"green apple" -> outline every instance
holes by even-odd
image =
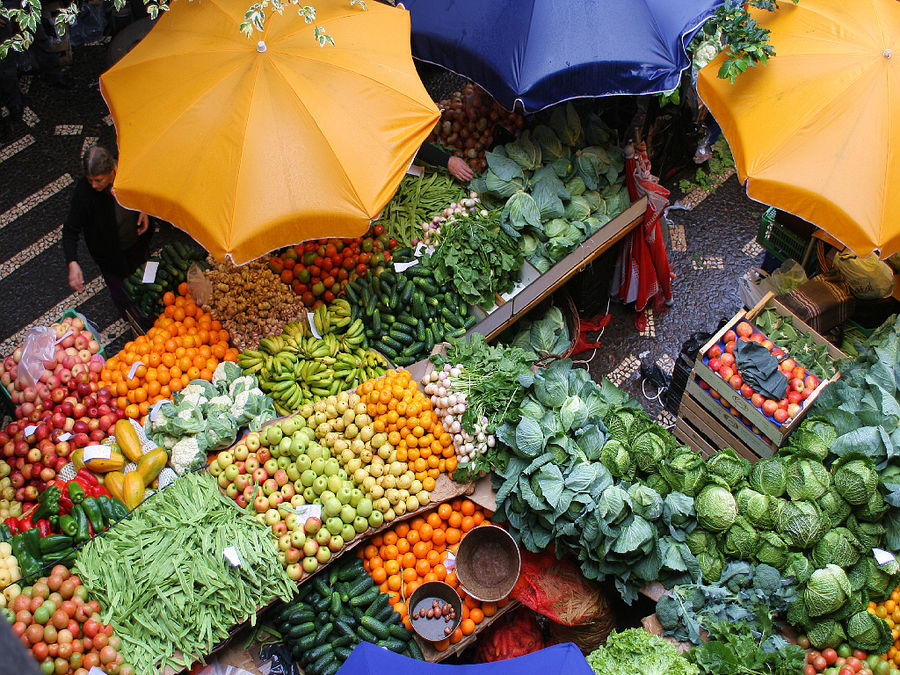
[[[265,428],[267,444],[271,447],[279,444],[283,435],[281,427],[277,424],[273,424]]]
[[[354,529],[356,533],[361,533],[368,529],[369,525],[367,518],[358,515],[354,520],[353,525]]]
[[[307,540],[306,534],[300,529],[296,529],[289,535],[291,547],[292,546],[299,549],[303,548]]]
[[[341,502],[336,497],[332,497],[327,499],[323,499],[323,511],[325,516],[329,518],[339,516],[343,517],[343,511]]]
[[[307,470],[302,471],[300,478],[301,482],[304,487],[308,487],[312,486],[314,482],[317,477],[317,474],[311,470],[307,469]]]
[[[303,558],[302,565],[303,571],[307,574],[313,574],[318,568],[319,564],[317,559],[313,556]]]
[[[369,518],[373,512],[373,507],[371,499],[363,497],[356,506],[356,510],[359,516],[365,518]]]
[[[259,432],[251,432],[245,437],[244,442],[250,452],[254,452],[259,449],[261,445]]]
[[[301,473],[306,471],[311,468],[312,460],[307,454],[301,454],[296,458],[295,463],[297,468]]]
[[[328,479],[323,475],[319,475],[313,482],[312,486],[316,494],[317,495],[321,495],[328,487]]]
[[[347,524],[352,524],[357,514],[356,510],[348,504],[342,507],[339,511],[341,520]]]
[[[355,508],[357,507],[364,496],[361,490],[357,488],[353,488],[350,495],[349,504]]]
[[[331,560],[332,554],[331,550],[326,546],[320,546],[320,547],[316,554],[316,560],[323,565],[327,563]]]
[[[383,514],[379,511],[372,510],[368,517],[368,521],[370,526],[374,528],[377,528],[381,526],[384,520]]]
[[[339,489],[336,494],[337,497],[340,502],[345,505],[350,503],[352,494],[352,489],[350,485],[345,482]]]
[[[353,539],[356,535],[356,531],[353,524],[344,524],[341,530],[341,535],[344,541],[349,541]]]
[[[332,535],[335,535],[340,533],[344,525],[342,520],[338,517],[329,517],[325,522],[325,526]]]
[[[340,491],[341,487],[344,485],[344,481],[337,475],[333,475],[327,478],[328,488],[336,494]]]
[[[330,540],[332,535],[330,531],[325,526],[315,533],[315,540],[319,545],[320,547],[327,546]]]

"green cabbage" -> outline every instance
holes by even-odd
[[[578,176],[574,176],[565,183],[566,190],[573,196],[581,196],[586,191],[586,187],[582,178]],[[590,210],[588,207],[588,215],[589,215]]]
[[[831,527],[830,519],[824,514],[814,502],[806,501],[789,501],[781,508],[776,524],[777,530],[789,545],[801,549],[811,549]]]
[[[831,484],[831,475],[825,467],[818,461],[810,459],[793,457],[789,462],[788,466],[786,488],[791,500],[815,500],[822,496]]]
[[[707,464],[707,469],[709,473],[720,477],[732,488],[749,475],[751,466],[749,461],[745,458],[739,457],[735,451],[730,449],[721,450],[708,459]]]
[[[885,514],[888,510],[889,506],[884,500],[880,492],[876,490],[864,505],[855,509],[853,514],[857,520],[875,523],[880,522]]]
[[[877,490],[879,478],[871,459],[867,457],[847,460],[847,455],[836,460],[833,465],[834,477],[834,485],[837,491],[850,505],[857,506],[867,504]]]
[[[839,495],[834,483],[817,501],[817,503],[825,514],[829,516],[833,526],[837,526],[844,522],[851,512],[851,506]]]
[[[644,479],[644,483],[649,487],[653,489],[661,495],[665,497],[671,492],[671,488],[660,473],[651,473]]]
[[[893,644],[890,628],[886,622],[867,611],[861,611],[849,618],[846,623],[847,638],[854,647],[877,654],[886,652]]]
[[[608,154],[604,147],[590,146],[576,152],[575,164],[578,174],[583,180],[588,189],[595,190],[607,183],[606,175],[610,167],[610,162]]]
[[[483,176],[487,192],[506,198],[510,198],[516,193],[524,188],[524,182],[518,179],[508,180],[503,180],[495,173],[492,170],[488,169]]]
[[[682,450],[669,458],[660,468],[662,474],[673,490],[695,497],[708,482],[708,478],[705,463],[699,454],[686,450]]]
[[[559,105],[555,106],[552,111],[549,124],[561,142],[570,146],[575,146],[579,144],[583,135],[583,131],[580,118],[573,105],[569,102],[565,106]]]
[[[631,449],[638,468],[641,472],[648,473],[656,470],[666,456],[666,447],[665,432],[661,427],[653,426],[641,432],[634,440]]]
[[[501,215],[502,221],[512,226],[515,230],[520,231],[529,225],[533,227],[540,227],[541,223],[541,213],[535,200],[531,195],[523,191],[519,191],[510,197],[504,206]]]
[[[811,644],[818,649],[835,648],[847,640],[847,636],[841,623],[833,620],[816,621],[812,624],[807,632],[807,636]]]
[[[534,170],[541,166],[542,153],[540,144],[532,141],[529,130],[525,130],[517,140],[505,145],[505,149],[508,157],[516,162],[522,168],[528,170]]]
[[[801,553],[797,552],[793,552],[788,555],[787,564],[784,571],[785,577],[793,577],[799,585],[806,583],[812,574],[815,568],[809,559]]]
[[[776,497],[782,496],[786,490],[787,478],[787,471],[783,461],[780,457],[773,457],[759,459],[751,470],[749,480],[751,487],[761,493]]]
[[[763,531],[759,533],[759,545],[756,551],[756,560],[761,563],[769,564],[783,572],[787,567],[789,560],[789,552],[786,544],[783,540],[777,533],[769,531]]]
[[[565,207],[564,217],[570,221],[580,221],[589,217],[591,212],[590,206],[587,200],[582,196],[578,195],[574,195]]]
[[[609,439],[601,451],[600,460],[614,478],[632,480],[635,474],[635,466],[631,455],[623,444],[618,439]]]
[[[834,564],[844,568],[852,567],[859,559],[859,541],[847,528],[837,527],[826,532],[820,541],[815,546],[812,553],[812,559],[817,567],[824,567],[828,564]]]
[[[756,553],[758,549],[760,541],[758,532],[753,527],[743,516],[737,516],[734,521],[733,525],[727,530],[724,541],[723,550],[726,555],[738,558],[744,560],[751,560]]]
[[[723,532],[729,529],[735,522],[738,515],[737,504],[732,494],[726,489],[717,485],[709,485],[702,490],[696,498],[695,502],[698,524],[704,528],[716,532]]]
[[[704,551],[712,551],[716,550],[717,544],[716,537],[710,531],[698,528],[688,534],[685,540],[689,549],[693,555],[697,556]]]
[[[846,601],[848,596],[852,593],[850,583],[843,569],[833,564],[828,564],[825,568],[817,569],[810,578],[802,594],[806,609],[810,617],[817,617],[837,611]]]
[[[663,511],[663,499],[656,491],[637,481],[628,488],[628,493],[632,503],[632,507],[635,513],[648,520],[654,521],[659,519],[662,515]]]
[[[562,218],[565,214],[565,209],[553,183],[548,179],[545,178],[537,182],[532,189],[532,196],[538,208],[542,222],[556,218]],[[560,186],[562,186],[558,179],[554,178]]]
[[[563,146],[559,138],[553,130],[547,126],[543,125],[537,125],[532,132],[532,140],[538,143],[543,161],[548,162],[561,158],[568,157],[568,151]]]

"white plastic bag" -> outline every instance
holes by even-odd
[[[866,300],[886,298],[892,294],[894,283],[893,271],[890,266],[873,255],[864,258],[860,258],[846,250],[837,255],[834,260],[834,266],[847,281],[854,296],[860,299]]]
[[[794,260],[789,258],[785,260],[781,267],[772,273],[771,278],[776,294],[785,294],[800,286],[808,280],[806,273],[802,266]]]
[[[758,268],[748,270],[739,281],[739,294],[744,306],[749,309],[754,307],[768,292],[776,290],[770,276],[763,270]]]
[[[192,263],[188,271],[186,280],[190,294],[198,306],[207,305],[211,298],[212,294],[212,288],[211,284],[200,267],[196,263]]]
[[[55,329],[48,327],[35,327],[27,331],[21,356],[17,369],[17,377],[22,379],[29,386],[33,386],[39,381],[45,370],[45,361],[51,361],[55,360],[57,336]]]

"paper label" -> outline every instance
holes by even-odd
[[[424,167],[415,164],[411,164],[409,168],[407,169],[406,174],[416,176],[421,176],[424,171]]]
[[[152,283],[155,281],[159,264],[158,262],[152,261],[148,261],[146,264],[142,279],[142,283]]]
[[[96,459],[110,459],[112,450],[111,446],[97,445],[93,445],[84,447],[83,456],[83,460],[86,464],[89,461]]]
[[[106,675],[104,671],[95,666],[92,666],[90,670],[88,671],[88,675]]]
[[[165,403],[170,401],[167,399],[161,399],[154,404],[149,411],[149,415],[151,422],[155,421],[157,417],[160,407]]]
[[[229,546],[222,550],[224,556],[231,566],[236,567],[240,567],[242,564],[239,554],[234,546]]]
[[[297,507],[292,507],[289,502],[283,502],[277,506],[279,510],[284,510],[297,515],[305,523],[306,520],[313,517],[321,519],[321,505],[313,504],[308,504]]]
[[[878,548],[874,548],[873,553],[877,563],[881,565],[894,561],[896,558],[893,554],[885,550]]]
[[[307,314],[307,319],[313,336],[317,339],[322,339],[322,336],[319,334],[315,325],[314,317],[313,313],[309,312]]]
[[[448,572],[455,569],[455,563],[456,557],[454,553],[448,552],[447,558],[444,560],[443,564],[445,568]]]
[[[414,251],[414,255],[416,258],[421,257],[424,253],[428,251],[428,246],[423,242],[419,242],[416,247]]]
[[[31,435],[34,434],[37,428],[37,425],[30,425],[26,427],[25,426],[24,433],[26,437]]]
[[[71,437],[72,439],[72,434],[68,432],[64,432],[58,436],[58,440],[63,442],[68,441]]]
[[[128,379],[132,379],[135,375],[137,368],[141,365],[144,363],[140,361],[136,361],[131,367],[128,374]]]
[[[418,259],[410,262],[394,262],[394,268],[395,272],[400,273],[404,272],[405,270],[418,264],[419,260]]]
[[[73,334],[73,331],[69,330],[71,331],[68,331],[62,336],[56,340],[56,344],[58,344],[64,340],[64,339]]]

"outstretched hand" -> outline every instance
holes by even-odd
[[[472,179],[474,174],[473,171],[466,161],[459,157],[452,156],[448,162],[448,170],[459,180],[463,182],[467,182]]]

